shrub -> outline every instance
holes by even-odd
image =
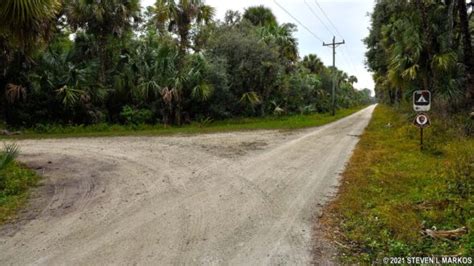
[[[11,164],[17,156],[18,154],[18,147],[14,144],[7,144],[9,145],[5,145],[4,150],[0,152],[0,191],[4,190],[6,186],[7,177],[5,173],[4,173],[6,168]]]
[[[125,121],[125,124],[132,125],[137,125],[152,122],[153,118],[153,113],[151,110],[147,109],[135,109],[132,107],[128,105],[124,106],[121,113],[120,114],[121,118]]]
[[[0,202],[6,196],[10,196],[19,195],[27,190],[29,186],[33,185],[37,181],[37,176],[33,172],[28,169],[23,167],[17,163],[15,161],[19,153],[19,147],[15,144],[6,144],[4,148],[0,153]]]
[[[4,169],[10,164],[14,161],[14,159],[18,156],[19,150],[18,146],[15,144],[6,144],[3,151],[0,152],[0,171]]]

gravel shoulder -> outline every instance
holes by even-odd
[[[0,227],[0,261],[6,265],[42,264],[46,265],[73,264],[77,265],[118,264],[253,264],[308,264],[312,262],[313,237],[312,226],[324,203],[336,192],[340,173],[349,159],[360,135],[369,122],[374,106],[370,106],[358,113],[322,127],[291,132],[263,131],[224,133],[191,136],[92,138],[18,141],[22,151],[20,160],[36,170],[45,177],[38,188],[33,191],[30,205],[21,214],[17,222]],[[327,263],[327,256],[321,254],[321,262]]]

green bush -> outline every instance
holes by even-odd
[[[126,105],[128,106],[124,106],[120,115],[126,124],[131,125],[136,125],[148,123],[151,123],[153,119],[153,113],[151,110],[147,109],[134,109],[133,107]]]

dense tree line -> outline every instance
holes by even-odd
[[[337,102],[339,109],[369,103],[370,90],[358,91],[352,86],[358,79],[339,70],[326,67],[315,54],[300,58],[295,37],[296,26],[292,24],[279,24],[271,10],[261,6],[248,8],[243,15],[235,11],[228,11],[223,21],[214,20],[214,8],[198,0],[157,0],[154,6],[142,10],[138,0],[39,0],[32,2],[21,0],[3,0],[0,4],[0,112],[8,124],[19,126],[33,126],[40,123],[83,124],[100,123],[152,123],[181,124],[205,118],[220,119],[241,116],[262,116],[272,114],[327,112],[330,108],[330,91],[333,73],[337,75],[338,91]]]
[[[413,91],[419,89],[429,90],[434,94],[434,98],[439,110],[456,111],[474,107],[474,58],[472,48],[473,44],[474,20],[472,13],[467,10],[474,4],[462,0],[427,1],[423,0],[410,1],[406,0],[393,1],[379,0],[376,4],[372,17],[370,36],[365,41],[368,47],[367,57],[369,67],[374,73],[375,87],[377,98],[381,101],[393,104],[410,99]]]

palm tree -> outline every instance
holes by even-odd
[[[140,18],[140,4],[139,0],[104,0],[100,1],[92,0],[67,0],[66,13],[69,25],[75,30],[82,29],[96,37],[98,42],[96,47],[100,63],[100,71],[99,80],[102,85],[105,84],[106,74],[107,67],[110,65],[108,51],[108,46],[110,42],[110,36],[117,37],[122,37],[131,30],[134,25]]]
[[[0,90],[5,85],[2,81],[3,77],[7,74],[7,68],[12,59],[15,52],[18,52],[24,56],[28,56],[34,52],[37,48],[42,48],[49,38],[52,26],[52,22],[61,6],[61,0],[40,0],[36,1],[16,0],[2,0],[0,3]]]
[[[295,25],[290,23],[286,23],[281,25],[271,24],[260,29],[260,34],[263,40],[264,40],[268,43],[274,41],[278,45],[280,54],[281,56],[290,62],[295,62],[298,58],[298,41],[293,35],[296,29]]]
[[[213,89],[206,81],[206,73],[207,63],[202,55],[198,53],[193,54],[186,57],[186,64],[184,66],[180,66],[179,52],[176,46],[172,44],[164,42],[156,33],[151,32],[146,35],[144,40],[138,43],[134,49],[131,49],[131,54],[116,75],[117,85],[123,84],[131,89],[131,95],[140,102],[150,102],[161,99],[165,106],[163,110],[164,122],[167,124],[174,121],[177,124],[181,124],[183,106],[190,100],[205,101],[211,96]],[[124,86],[114,86],[119,88]],[[130,80],[129,76],[134,77]]]
[[[316,74],[321,73],[324,69],[324,65],[321,60],[318,56],[314,54],[310,54],[310,55],[305,56],[302,62],[303,66],[307,68],[311,73]]]
[[[336,75],[337,79],[339,80],[339,84],[344,83],[348,83],[349,76],[348,75],[348,74],[343,71],[339,70],[337,70]]]
[[[20,60],[24,62],[36,50],[44,47],[49,39],[54,19],[61,6],[61,0],[38,0],[34,1],[22,0],[2,0],[0,3],[0,95],[5,95],[4,91],[7,86],[22,89],[22,85],[16,85],[11,83],[13,78],[8,78],[8,73],[15,54],[21,55]],[[8,109],[8,104],[5,97],[0,97],[0,113]]]
[[[458,0],[457,2],[460,22],[460,26],[461,32],[463,36],[463,47],[464,63],[467,69],[468,77],[468,84],[466,89],[466,93],[470,101],[472,106],[474,106],[473,101],[474,103],[474,64],[472,43],[471,34],[469,30],[469,21],[466,3],[465,0]],[[471,1],[470,5],[474,5],[474,3]]]
[[[239,11],[228,10],[225,14],[224,22],[228,25],[233,26],[234,26],[241,22],[242,19],[241,14]]]
[[[243,18],[246,19],[256,26],[268,26],[277,24],[277,22],[276,18],[271,9],[267,8],[262,5],[260,6],[250,7],[246,9],[244,13]]]
[[[36,47],[38,47],[48,39],[48,34],[51,27],[50,22],[52,22],[61,6],[61,0],[38,0],[34,1],[22,0],[2,0],[0,3],[0,39],[2,39],[1,44],[7,45],[13,49],[18,48],[23,52],[27,52]],[[5,46],[0,48],[5,49]]]
[[[154,6],[151,10],[154,14],[153,21],[161,33],[168,31],[177,34],[179,37],[179,54],[181,58],[186,54],[187,49],[191,46],[190,41],[190,32],[193,26],[208,24],[212,21],[215,11],[213,7],[204,4],[203,0],[181,0],[177,3],[173,0],[157,0]]]
[[[37,59],[38,64],[34,72],[28,74],[28,80],[31,85],[32,93],[40,94],[49,91],[54,91],[66,110],[71,110],[75,107],[81,104],[88,104],[91,100],[99,98],[98,101],[104,100],[100,96],[100,90],[94,88],[91,83],[92,78],[96,69],[93,64],[81,65],[76,65],[70,62],[71,52],[69,51],[65,52],[48,49],[41,57]]]
[[[354,83],[357,83],[358,81],[357,77],[356,77],[352,75],[350,77],[349,75],[348,81],[353,87]]]

